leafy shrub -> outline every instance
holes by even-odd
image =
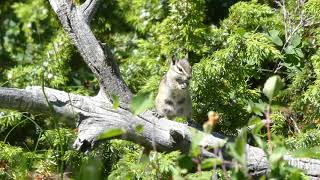
[[[239,128],[245,126],[254,113],[258,120],[263,119],[267,97],[261,94],[262,85],[269,76],[276,74],[280,74],[286,84],[285,89],[273,99],[272,103],[279,106],[287,106],[295,115],[294,120],[303,131],[299,134],[290,132],[287,118],[280,109],[271,113],[271,118],[274,123],[270,130],[273,135],[282,135],[289,149],[300,148],[314,148],[320,145],[317,125],[320,115],[319,88],[320,26],[316,23],[320,22],[319,0],[308,0],[301,10],[308,20],[304,26],[299,27],[300,13],[295,0],[286,1],[286,11],[291,15],[290,23],[283,16],[284,10],[269,0],[255,1],[244,1],[230,0],[226,1],[196,0],[154,0],[150,1],[140,0],[133,1],[119,0],[105,2],[100,6],[92,23],[93,31],[100,40],[107,43],[117,59],[124,79],[134,93],[143,94],[151,92],[156,93],[160,79],[166,71],[172,55],[176,53],[180,58],[188,54],[193,68],[193,77],[191,85],[193,104],[193,118],[200,123],[207,121],[207,112],[216,111],[220,117],[218,125],[215,130],[231,135],[237,136]],[[99,179],[105,176],[117,179],[124,177],[147,178],[170,177],[192,179],[206,178],[218,174],[227,178],[249,177],[243,162],[235,162],[240,167],[227,172],[218,169],[198,171],[178,166],[182,156],[191,160],[199,160],[198,155],[181,155],[177,152],[166,154],[153,153],[149,156],[142,155],[140,147],[124,141],[113,141],[100,147],[89,156],[71,150],[71,144],[75,136],[74,131],[62,122],[53,122],[52,118],[41,116],[34,117],[28,114],[5,110],[0,111],[6,112],[0,116],[0,137],[4,139],[9,134],[9,142],[21,147],[0,143],[0,178],[23,178],[31,171],[47,177],[70,168],[79,175],[75,178],[86,178],[92,175]],[[86,95],[94,95],[99,88],[96,80],[61,28],[47,1],[39,0],[14,1],[10,0],[0,3],[0,86],[23,88],[27,86],[43,84],[52,87]],[[282,159],[283,153],[287,152],[280,142],[273,154],[268,154],[272,167],[269,177],[303,178],[300,171],[288,167]],[[233,144],[234,149],[240,149],[247,139],[240,135],[239,144]],[[261,141],[266,139],[265,130],[261,130],[257,136],[261,137]],[[253,111],[247,111],[252,104],[261,106]],[[243,151],[239,153],[232,153],[233,157],[243,157]],[[288,38],[288,33],[297,27],[298,30]],[[15,128],[24,128],[23,134],[19,133]],[[193,163],[192,167],[200,164]],[[1,168],[4,163],[6,168]],[[277,142],[282,140],[273,139]]]

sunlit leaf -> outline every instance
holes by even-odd
[[[200,155],[201,151],[199,144],[203,138],[203,134],[202,134],[197,131],[193,130],[191,131],[192,137],[191,148],[190,152],[193,157],[196,157]]]
[[[221,165],[222,162],[221,159],[213,158],[206,158],[208,159],[204,159],[201,163],[201,168],[203,169],[207,169],[212,168],[212,167],[217,165]]]
[[[286,149],[283,147],[277,147],[279,148],[275,148],[272,152],[272,153],[269,158],[269,159],[271,163],[271,164],[276,163],[280,160],[281,160],[284,154],[286,153]]]
[[[245,164],[245,157],[246,145],[247,133],[245,128],[242,128],[240,132],[238,137],[236,138],[234,143],[230,143],[229,146],[229,152],[232,157],[242,164]]]
[[[273,97],[277,95],[282,88],[284,87],[284,84],[279,76],[275,75],[276,76],[273,76],[268,79],[267,80],[264,85],[263,92],[269,99],[271,101]]]
[[[283,43],[279,36],[279,31],[275,30],[273,30],[269,31],[269,32],[271,39],[276,45],[281,46],[283,45]]]
[[[292,39],[291,44],[294,48],[295,47],[299,46],[299,45],[301,42],[301,36],[299,34],[295,34]]]
[[[100,140],[104,139],[108,139],[114,137],[119,136],[125,133],[125,130],[124,130],[120,128],[112,128],[114,129],[110,129],[106,131],[100,135],[99,135],[98,139]]]
[[[143,131],[143,125],[140,124],[136,126],[135,129],[138,134],[141,134]]]
[[[261,118],[257,117],[258,116],[253,116],[253,117],[249,119],[248,125],[250,126],[260,124],[261,122]]]
[[[250,100],[247,107],[247,111],[250,113],[253,113],[259,116],[262,116],[264,111],[266,108],[267,104],[265,102],[259,101],[259,103],[255,103],[251,101]]]
[[[113,109],[117,109],[120,105],[119,97],[115,95],[112,95],[113,107],[112,105]]]
[[[251,118],[250,119],[248,125],[250,127],[249,129],[250,131],[251,129],[254,134],[260,132],[260,130],[264,127],[264,123],[262,121],[260,117],[254,116]]]
[[[303,148],[295,150],[292,154],[294,157],[300,157],[304,158],[308,157],[309,158],[313,158],[320,159],[320,151],[319,153],[320,146],[316,146],[316,147],[307,148]]]
[[[284,49],[287,55],[288,54],[295,54],[295,50],[293,46],[289,45],[291,46],[289,46]]]
[[[149,94],[141,94],[134,97],[133,98],[131,102],[131,110],[133,113],[133,114],[137,115],[143,112],[147,109],[153,107],[154,103],[153,101],[153,97],[151,93],[147,93]]]
[[[253,135],[253,137],[259,148],[260,147],[261,149],[265,149],[263,150],[267,149],[267,145],[259,136],[255,135]]]
[[[296,48],[295,50],[297,55],[299,56],[297,57],[304,58],[304,54],[300,48]]]
[[[236,148],[237,153],[240,155],[244,154],[245,152],[245,147],[246,143],[245,139],[241,136],[237,137],[239,138],[236,138],[235,142]]]

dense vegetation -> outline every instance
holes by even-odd
[[[248,176],[243,148],[247,141],[266,150],[272,168],[268,177],[304,179],[303,173],[287,166],[281,157],[288,152],[298,156],[319,158],[320,136],[319,126],[320,110],[320,0],[293,0],[283,1],[257,0],[247,1],[225,0],[137,0],[133,1],[121,0],[102,1],[91,26],[98,39],[108,44],[116,57],[124,79],[135,94],[156,93],[160,79],[166,71],[170,58],[175,53],[181,57],[188,53],[193,69],[193,75],[191,87],[193,104],[193,119],[200,124],[206,122],[209,110],[219,113],[219,121],[213,131],[238,138],[228,146],[228,152],[234,159],[235,167],[228,171],[214,166],[222,163],[217,158],[201,162],[197,148],[192,148],[189,155],[183,155],[179,152],[143,154],[143,148],[133,143],[117,140],[108,141],[89,154],[74,151],[71,146],[76,135],[75,120],[67,122],[50,115],[34,115],[29,113],[2,109],[0,113],[0,179],[19,179],[33,176],[40,178],[54,177],[65,172],[72,172],[72,176],[77,179],[156,179],[173,177],[175,179],[208,179],[213,175],[227,179],[231,178],[242,179]],[[9,0],[0,2],[0,87],[9,87],[24,88],[28,86],[41,85],[84,95],[94,95],[99,91],[98,83],[65,33],[47,1],[43,0]],[[280,92],[270,96],[264,89],[267,78],[277,74],[277,84],[286,84]],[[272,126],[270,131],[261,125],[261,119],[272,119]],[[246,127],[254,124],[256,128],[248,130]],[[270,138],[272,142],[266,143]]]

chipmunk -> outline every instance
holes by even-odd
[[[179,60],[174,55],[171,61],[169,70],[167,72],[163,77],[160,83],[158,93],[156,97],[155,104],[157,112],[160,116],[164,116],[169,119],[172,119],[176,117],[186,117],[190,124],[192,111],[192,106],[190,94],[188,88],[192,73],[192,70],[187,57],[183,59]]]

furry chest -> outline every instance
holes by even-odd
[[[184,92],[171,92],[168,97],[165,99],[165,103],[167,106],[171,106],[172,108],[175,112],[175,114],[180,115],[182,115],[188,113],[190,104],[189,95],[188,93]]]

